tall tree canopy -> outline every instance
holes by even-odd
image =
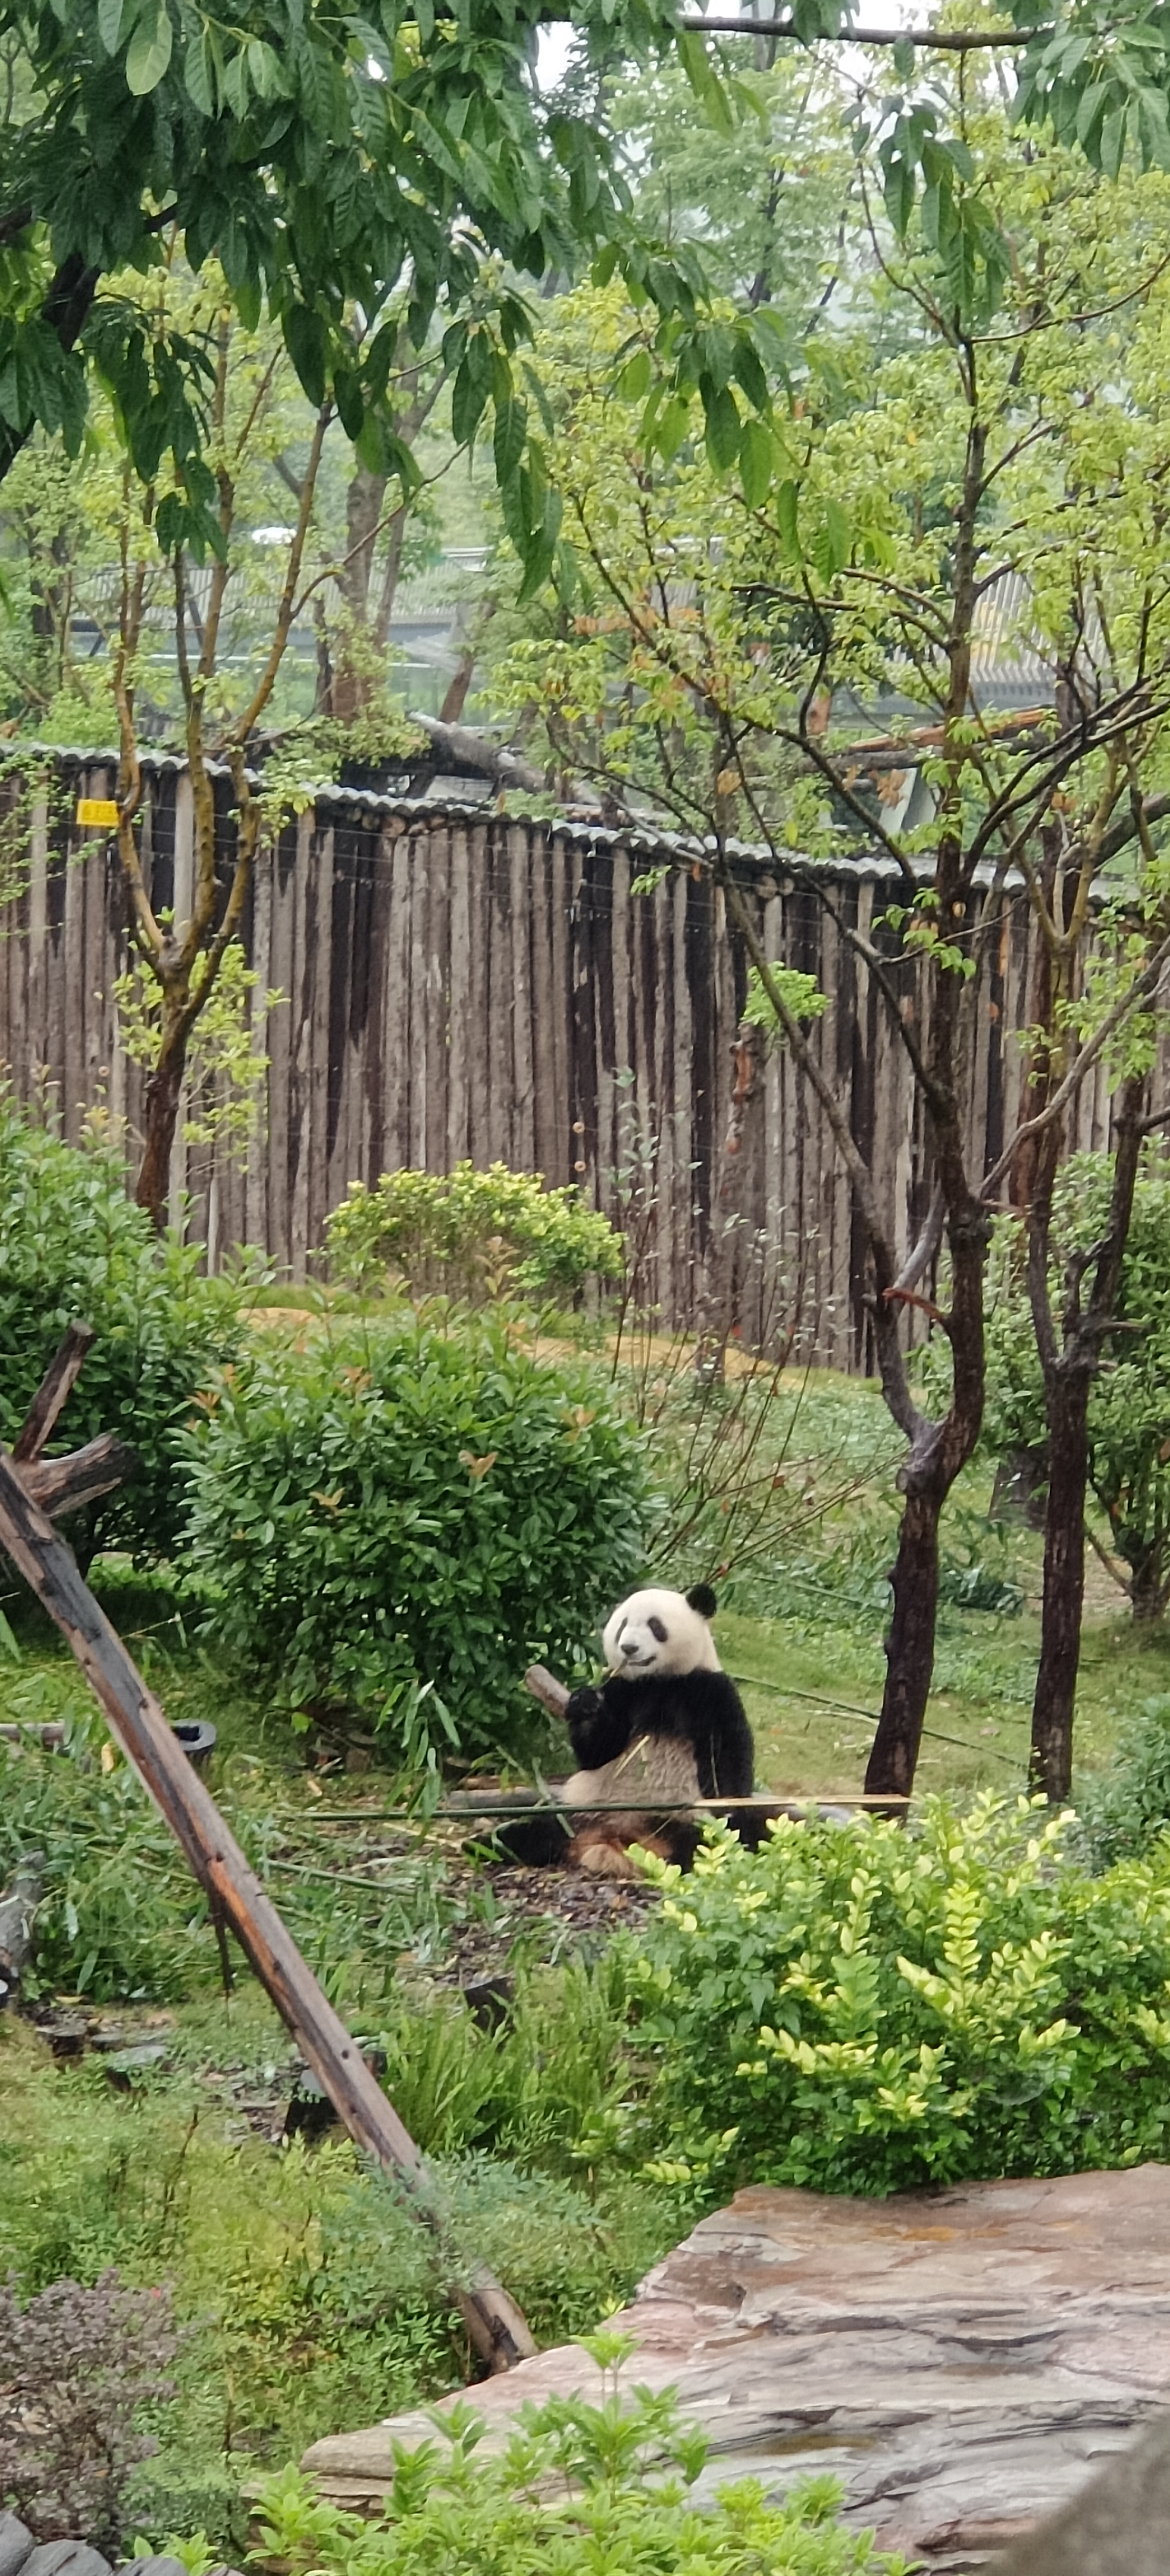
[[[214,491],[201,453],[203,397],[215,377],[209,353],[150,322],[147,284],[168,239],[197,271],[214,250],[245,326],[266,306],[280,322],[307,396],[316,408],[328,393],[370,471],[410,470],[384,399],[399,345],[397,317],[376,328],[386,302],[406,285],[414,345],[446,310],[459,438],[496,402],[497,469],[528,557],[550,553],[554,536],[538,465],[522,462],[526,439],[507,360],[525,326],[518,298],[502,284],[497,333],[467,327],[459,312],[489,249],[516,275],[573,271],[583,252],[618,258],[664,317],[670,362],[683,389],[723,415],[728,450],[734,373],[750,410],[768,399],[752,342],[693,338],[685,261],[660,258],[634,233],[604,118],[543,97],[532,68],[541,27],[569,24],[599,68],[644,61],[676,43],[687,79],[715,107],[722,94],[694,24],[680,24],[674,0],[440,0],[371,0],[366,11],[339,0],[244,0],[228,19],[188,0],[0,0],[0,50],[9,83],[5,165],[0,191],[0,477],[37,423],[80,443],[90,360],[112,385],[135,469],[149,481],[169,448],[177,469],[172,536],[214,543]],[[1148,159],[1170,163],[1165,12],[1126,1],[1115,15],[1099,0],[1074,0],[1056,25],[1038,24],[1038,0],[1011,0],[1000,27],[1022,56],[1019,107],[1115,170],[1128,140]],[[977,207],[959,200],[957,162],[937,101],[921,83],[880,101],[874,126],[894,226],[904,229],[920,179],[959,280],[994,260]],[[800,0],[778,25],[804,45],[848,35],[854,11],[840,0]],[[144,277],[143,295],[100,292],[102,282],[130,269]],[[893,59],[904,86],[916,49],[904,39]],[[349,323],[356,308],[368,327],[358,350]]]
[[[87,362],[96,363],[114,391],[135,469],[148,481],[171,450],[189,519],[214,500],[201,459],[203,403],[214,369],[199,345],[151,322],[149,277],[170,245],[198,272],[215,251],[242,321],[254,326],[264,304],[280,322],[305,392],[316,407],[328,392],[370,469],[403,464],[386,398],[399,341],[399,317],[375,327],[389,298],[405,296],[415,346],[442,310],[452,327],[493,251],[515,273],[540,274],[621,233],[626,198],[603,140],[585,116],[545,107],[531,72],[541,6],[477,0],[439,17],[426,0],[369,12],[310,0],[250,0],[227,20],[187,0],[0,0],[0,46],[8,69],[9,113],[0,208],[0,475],[38,422],[77,448],[85,415]],[[578,21],[635,57],[671,41],[669,0],[589,0]],[[464,328],[456,426],[473,427],[493,389],[493,339]],[[501,288],[497,344],[505,358],[523,329],[518,299]],[[125,293],[125,271],[142,274],[142,294]],[[359,348],[351,324],[355,310],[367,326]]]

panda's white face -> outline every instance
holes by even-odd
[[[667,1589],[649,1588],[633,1594],[613,1611],[603,1633],[604,1653],[609,1672],[635,1680],[650,1675],[680,1675],[699,1670],[721,1670],[709,1623],[683,1594]]]

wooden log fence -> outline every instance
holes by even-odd
[[[741,1243],[758,1237],[805,1277],[803,1351],[854,1370],[873,1359],[859,1239],[847,1185],[820,1112],[779,1047],[746,1084],[739,1034],[747,959],[708,872],[683,849],[628,831],[508,819],[473,805],[440,807],[330,788],[259,857],[242,936],[255,975],[253,1039],[269,1058],[264,1139],[239,1162],[179,1137],[172,1165],[173,1202],[191,1193],[191,1226],[215,1267],[237,1242],[257,1244],[295,1281],[312,1276],[326,1217],[351,1184],[404,1164],[441,1171],[463,1158],[542,1172],[550,1185],[578,1184],[588,1200],[619,1216],[635,1181],[653,1197],[647,1291],[669,1325],[704,1323],[720,1268],[720,1214],[731,1208]],[[113,847],[74,824],[77,797],[112,793],[113,765],[63,754],[36,778],[0,789],[0,1061],[21,1100],[49,1099],[71,1138],[97,1110],[133,1133],[141,1123],[142,1077],[120,1046],[113,986],[128,960],[124,895]],[[919,973],[883,922],[894,873],[882,855],[790,872],[746,850],[735,860],[769,953],[811,974],[836,1003],[811,1038],[873,1159],[900,1246],[915,1240],[931,1193],[926,1146],[901,1043],[839,925],[862,934],[886,960],[906,1014],[920,1011]],[[1028,1021],[1033,936],[1020,891],[987,889],[996,914],[976,996],[968,1142],[974,1169],[990,1169],[1016,1121],[1024,1068],[1017,1034]],[[162,758],[147,769],[141,853],[154,901],[184,916],[193,865],[190,790],[180,762]],[[1108,1141],[1105,1076],[1082,1091],[1074,1143],[1088,1148]],[[750,1277],[733,1284],[745,1343],[760,1325]],[[666,857],[676,862],[652,894],[632,895],[632,881]],[[225,870],[234,841],[227,780],[218,785]]]

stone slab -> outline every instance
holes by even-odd
[[[706,2430],[713,2450],[699,2491],[750,2474],[778,2495],[802,2475],[829,2470],[843,2481],[847,2520],[940,2574],[985,2566],[1044,2517],[1067,2504],[1170,2398],[1170,2167],[1149,2165],[1126,2172],[975,2185],[872,2202],[756,2187],[702,2223],[645,2281],[618,2323],[638,2339],[629,2376],[653,2387],[675,2384],[684,2412]],[[377,2506],[391,2474],[390,2441],[434,2437],[426,2416],[415,2414],[314,2444],[303,2463],[326,2493],[361,2510]],[[470,2392],[491,2426],[501,2428],[519,2403],[569,2391],[598,2394],[599,2374],[576,2345],[555,2348]]]
[[[80,2539],[63,2539],[39,2545],[24,2562],[21,2576],[111,2576],[110,2563],[101,2553]]]
[[[19,2576],[34,2547],[33,2534],[13,2512],[0,2512],[0,2576]]]

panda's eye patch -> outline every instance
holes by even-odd
[[[667,1629],[661,1620],[656,1616],[651,1616],[647,1623],[650,1632],[658,1642],[665,1643],[667,1639]]]

